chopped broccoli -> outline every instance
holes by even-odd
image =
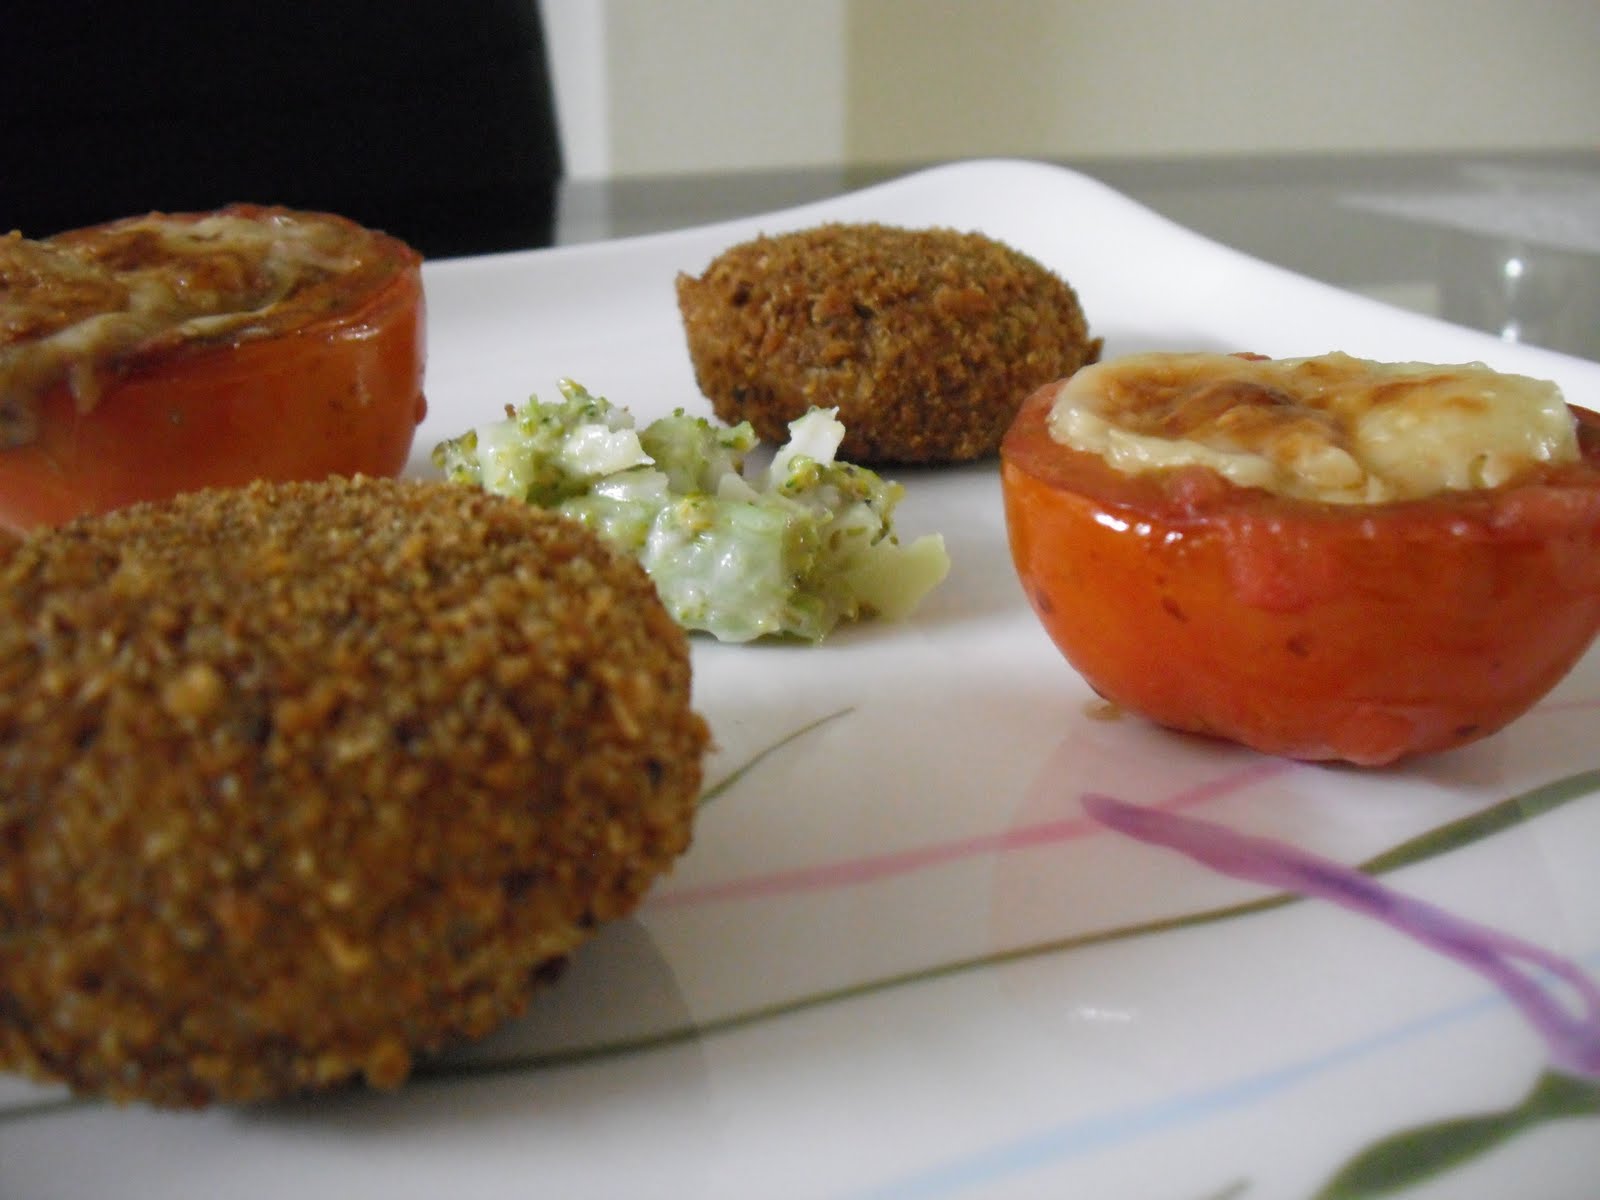
[[[783,635],[818,641],[841,621],[870,616],[901,620],[946,575],[949,563],[941,537],[932,534],[901,546],[890,521],[904,489],[863,467],[834,460],[845,431],[832,410],[812,410],[790,425],[790,437],[765,472],[746,472],[746,459],[757,440],[748,422],[728,427],[678,411],[637,431],[631,413],[563,379],[558,402],[531,399],[502,420],[439,444],[432,458],[450,480],[522,499],[578,519],[612,544],[635,556],[650,574],[666,607],[682,625],[733,642]]]

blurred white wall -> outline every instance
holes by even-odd
[[[568,175],[587,178],[841,163],[846,141],[848,86],[846,0],[539,0],[545,23]]]
[[[1600,146],[1600,1],[1587,0],[541,0],[550,36],[570,174],[582,178],[800,166],[886,165],[995,154],[1049,157],[1336,150],[1487,149]]]

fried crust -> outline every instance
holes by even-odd
[[[605,921],[625,915],[689,843],[708,729],[691,709],[688,646],[641,569],[575,524],[528,506],[452,485],[355,479],[207,492],[75,522],[0,554],[0,1065],[94,1095],[180,1107],[271,1099],[363,1079],[379,1088],[400,1084],[418,1054],[483,1034],[523,1010],[534,985]]]
[[[788,424],[812,407],[837,407],[846,432],[840,456],[864,464],[928,464],[970,460],[992,455],[1026,395],[1098,358],[1101,342],[1091,337],[1076,294],[1067,283],[1029,257],[987,236],[944,229],[908,229],[871,224],[831,224],[734,245],[715,258],[701,276],[678,275],[677,297],[696,380],[722,421],[748,420],[764,440],[783,442]]]

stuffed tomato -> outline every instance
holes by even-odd
[[[1226,738],[1274,755],[1372,765],[1464,744],[1497,731],[1532,706],[1571,669],[1600,631],[1600,417],[1566,405],[1552,386],[1470,365],[1373,364],[1341,355],[1279,362],[1225,355],[1140,355],[1093,367],[1038,391],[1025,404],[1002,445],[1003,493],[1012,555],[1027,597],[1054,642],[1095,691],[1113,703],[1168,727]]]
[[[336,216],[238,204],[209,213],[151,214],[33,241],[12,233],[0,246],[0,525],[19,532],[139,501],[204,487],[349,474],[395,475],[405,466],[424,407],[425,315],[419,256],[401,241]]]

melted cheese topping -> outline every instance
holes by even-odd
[[[1378,363],[1338,353],[1305,359],[1253,360],[1226,354],[1152,354],[1129,356],[1081,369],[1062,386],[1049,415],[1050,431],[1057,442],[1102,456],[1113,468],[1129,475],[1191,465],[1210,467],[1238,486],[1261,488],[1283,496],[1335,503],[1380,503],[1503,485],[1539,465],[1574,462],[1579,456],[1575,422],[1554,383],[1495,372],[1480,364]]]
[[[25,443],[35,436],[38,397],[65,382],[83,412],[95,407],[102,376],[139,357],[181,346],[267,337],[346,309],[395,272],[411,252],[399,242],[340,218],[319,214],[241,206],[198,216],[152,214],[35,241],[14,233],[0,238],[0,448]]]

